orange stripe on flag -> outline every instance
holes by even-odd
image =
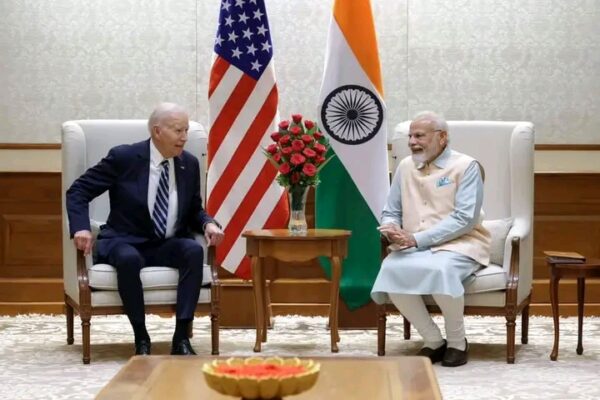
[[[239,81],[215,120],[210,130],[208,141],[208,165],[210,165],[213,156],[215,155],[224,139],[247,100],[256,85],[257,81],[247,75],[243,75]]]
[[[230,65],[226,60],[221,57],[217,57],[215,61],[212,66],[210,76],[208,97],[210,98],[212,94],[221,81],[223,77],[228,69]]]
[[[263,105],[244,135],[234,153],[230,161],[224,169],[215,184],[211,192],[207,202],[207,209],[212,215],[216,215],[227,195],[259,145],[262,138],[265,132],[275,117],[278,98],[277,88],[274,84]],[[274,177],[273,175],[271,183]]]
[[[334,6],[334,17],[348,44],[359,63],[381,96],[383,96],[383,89],[375,30],[371,7],[369,0],[336,0]],[[355,23],[360,20],[359,24]]]

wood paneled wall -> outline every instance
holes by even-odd
[[[600,173],[537,173],[535,179],[534,232],[534,289],[532,298],[533,306],[532,312],[538,314],[551,315],[549,307],[549,273],[543,255],[543,250],[577,251],[589,258],[600,258]],[[576,280],[561,280],[559,297],[561,305],[561,313],[568,315],[576,315]],[[586,314],[600,315],[600,280],[586,280]]]
[[[62,298],[60,173],[0,173],[0,314],[35,313],[62,313]],[[591,257],[600,258],[600,173],[538,173],[535,178],[534,269],[533,314],[550,315],[548,288],[548,271],[543,259],[542,250],[574,250]],[[271,295],[273,314],[325,315],[327,311],[328,284],[321,269],[316,262],[291,265],[270,260],[268,276],[272,278]],[[251,326],[253,322],[253,304],[250,283],[234,280],[225,283],[223,302],[223,321],[225,326]],[[340,315],[341,326],[370,326],[375,317],[374,307],[370,305],[351,314],[342,304]],[[566,315],[576,315],[576,286],[574,281],[565,280],[560,287],[561,312]],[[600,281],[590,280],[586,288],[586,315],[600,315]],[[309,201],[307,213],[313,215],[313,204]],[[224,272],[223,278],[232,278]],[[293,279],[302,277],[302,282]],[[309,216],[309,225],[313,222]]]
[[[0,314],[37,313],[62,313],[62,289],[61,200],[61,176],[56,173],[0,173]]]

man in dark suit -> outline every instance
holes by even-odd
[[[110,212],[106,224],[101,227],[96,246],[96,262],[104,262],[113,265],[117,271],[119,294],[134,331],[136,354],[151,354],[151,343],[145,324],[144,298],[139,271],[146,266],[161,265],[179,268],[179,279],[177,293],[176,322],[171,354],[188,355],[195,353],[187,337],[188,327],[192,320],[199,296],[203,270],[203,248],[193,237],[192,231],[203,233],[208,245],[217,245],[224,239],[220,226],[203,209],[200,194],[200,176],[198,159],[182,149],[186,143],[189,124],[188,113],[181,107],[172,103],[162,103],[152,113],[148,122],[150,138],[144,141],[112,148],[106,157],[76,180],[66,193],[66,204],[70,227],[70,233],[76,247],[87,255],[92,249],[92,235],[90,231],[89,203],[108,189],[110,200]]]

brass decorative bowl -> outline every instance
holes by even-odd
[[[208,386],[221,394],[249,399],[276,399],[301,393],[311,388],[316,382],[320,369],[320,364],[309,359],[270,357],[271,358],[252,357],[248,358],[230,358],[226,360],[214,360],[203,365],[202,370]]]

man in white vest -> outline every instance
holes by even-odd
[[[483,170],[479,163],[469,156],[450,149],[447,122],[440,116],[431,112],[423,112],[416,115],[410,126],[409,145],[412,155],[402,160],[396,171],[386,205],[383,211],[380,232],[389,239],[391,252],[384,260],[372,290],[371,295],[374,301],[381,304],[390,299],[405,318],[409,320],[423,338],[424,344],[418,355],[429,357],[433,363],[441,361],[443,366],[453,367],[466,364],[468,359],[468,343],[465,336],[464,319],[464,284],[473,278],[473,272],[489,263],[490,247],[490,233],[482,226]],[[441,310],[445,321],[446,339],[442,337],[439,327],[435,324],[425,306],[422,295],[431,295]]]

